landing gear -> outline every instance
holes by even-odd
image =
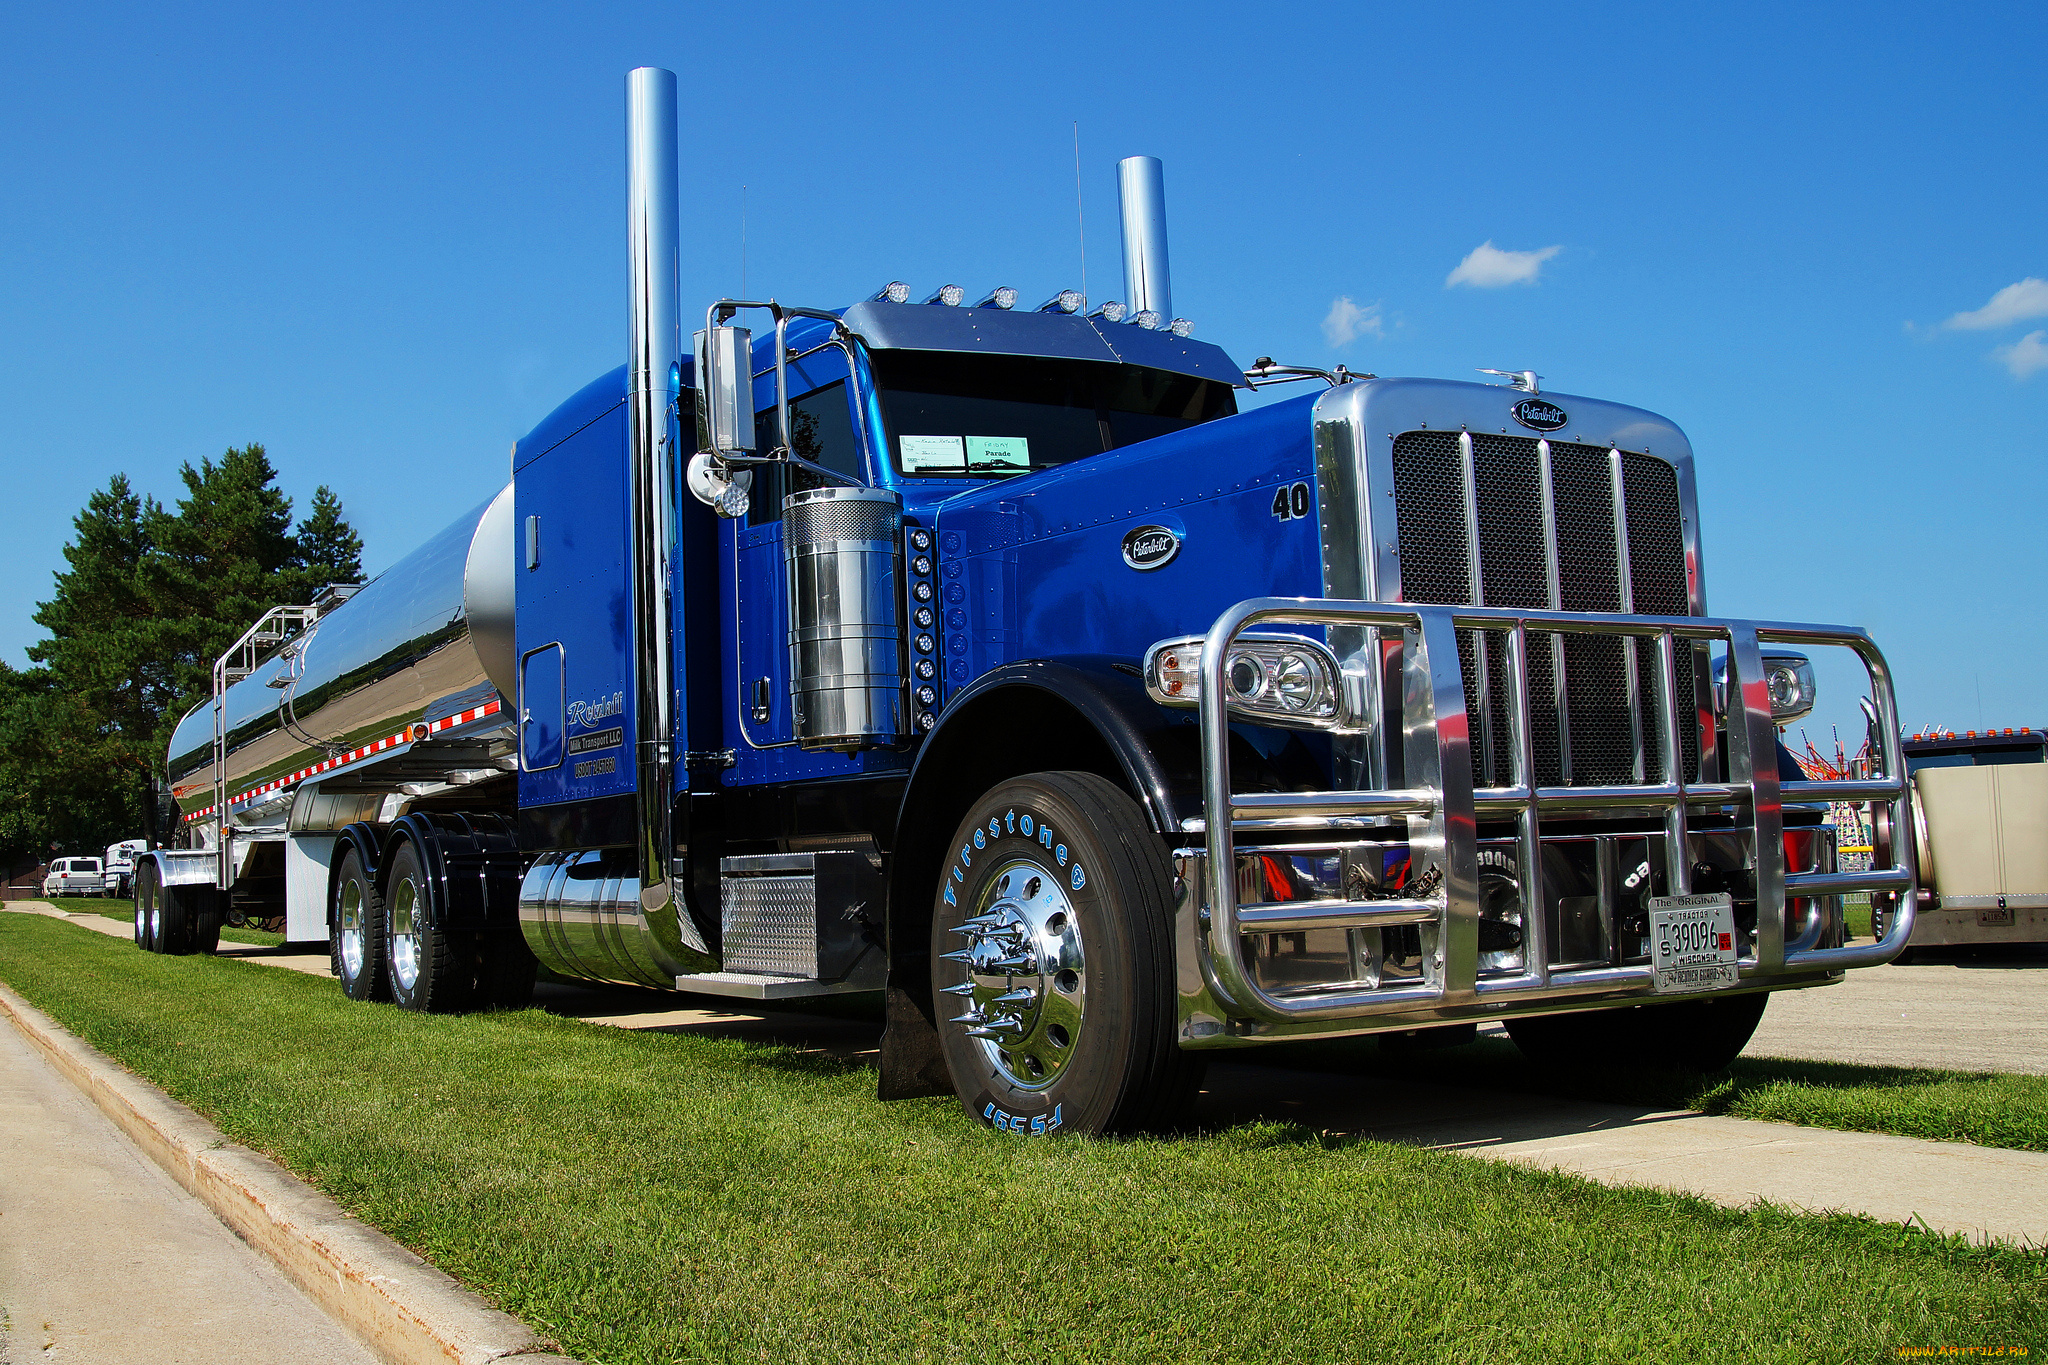
[[[1106,779],[1087,773],[1051,771],[1006,782],[980,798],[955,834],[933,919],[932,980],[942,1051],[959,1098],[973,1117],[1005,1130],[1033,1135],[1121,1131],[1169,1121],[1195,1089],[1201,1062],[1178,1048],[1171,946],[1171,886],[1163,848],[1134,802]]]

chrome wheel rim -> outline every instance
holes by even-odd
[[[137,894],[134,912],[134,923],[135,941],[139,944],[144,941],[147,925],[146,912],[146,905],[142,895]]]
[[[364,941],[365,929],[361,888],[359,883],[351,878],[342,888],[339,913],[340,927],[340,956],[344,975],[351,980],[358,978],[362,971],[365,956]]]
[[[1041,1090],[1054,1082],[1074,1057],[1085,1015],[1086,969],[1079,922],[1058,873],[1025,858],[1002,864],[986,882],[964,923],[950,928],[967,940],[965,946],[942,957],[959,965],[964,980],[943,990],[966,1007],[951,1023],[965,1026],[967,1035],[997,1073],[1019,1089]]]
[[[158,896],[152,895],[148,909],[147,922],[147,930],[149,942],[153,944],[160,942],[161,922],[160,902]]]
[[[391,904],[391,931],[390,954],[394,982],[403,989],[410,992],[418,979],[420,960],[420,929],[416,887],[411,878],[398,882]]]

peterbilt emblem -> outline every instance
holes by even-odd
[[[1531,398],[1516,403],[1510,411],[1518,423],[1535,430],[1547,432],[1559,430],[1568,424],[1568,414],[1560,407],[1543,399]]]
[[[1157,525],[1146,525],[1135,528],[1126,534],[1122,542],[1122,555],[1125,563],[1133,569],[1145,571],[1161,568],[1173,560],[1181,547],[1180,536],[1170,528]]]

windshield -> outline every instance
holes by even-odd
[[[873,357],[892,454],[901,473],[911,477],[1003,477],[1056,466],[1236,413],[1235,394],[1227,384],[1135,366],[1088,361],[916,351],[879,351]]]

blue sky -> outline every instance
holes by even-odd
[[[179,463],[261,440],[301,505],[321,481],[335,486],[381,569],[500,483],[510,442],[625,352],[622,74],[639,63],[675,68],[683,93],[685,300],[739,291],[750,293],[834,306],[899,277],[918,287],[1014,285],[1033,300],[1080,282],[1073,130],[1079,120],[1088,292],[1120,297],[1113,160],[1140,151],[1165,159],[1176,309],[1236,356],[1458,378],[1481,366],[1538,369],[1549,388],[1636,403],[1675,418],[1697,451],[1710,606],[1717,613],[1865,624],[1893,658],[1907,724],[2048,724],[2040,514],[2048,487],[2047,9],[2041,6],[1344,6],[1294,10],[1212,5],[856,6],[86,6],[27,3],[10,8],[0,59],[0,446],[13,515],[0,547],[0,656],[20,664],[73,514],[117,470],[169,499]],[[1847,724],[1856,679],[1830,666],[1823,715]]]

